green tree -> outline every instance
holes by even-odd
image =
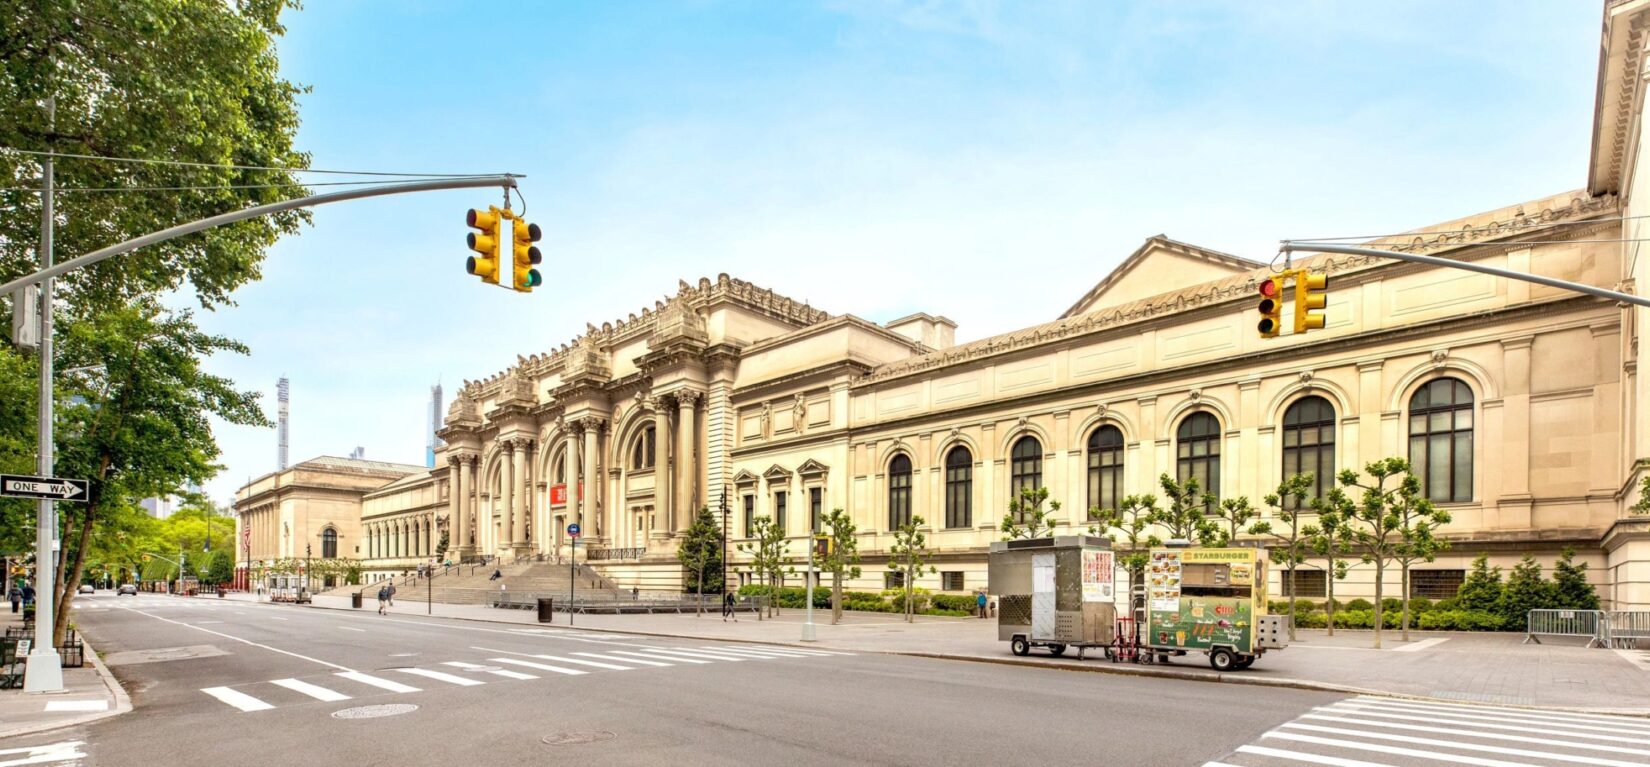
[[[1258,517],[1258,511],[1254,509],[1247,497],[1241,497],[1224,499],[1210,508],[1206,523],[1199,532],[1200,543],[1205,546],[1218,547],[1227,547],[1235,540],[1245,524]]]
[[[1001,521],[1000,530],[1003,534],[1003,540],[1009,540],[1053,536],[1058,513],[1061,507],[1060,501],[1047,501],[1049,493],[1046,487],[1021,488],[1019,498],[1010,501],[1008,512]],[[1048,508],[1044,509],[1045,500]]]
[[[926,539],[921,527],[926,523],[921,516],[913,516],[910,520],[893,531],[894,541],[889,547],[889,560],[887,564],[890,570],[902,573],[904,598],[904,612],[907,622],[914,622],[915,606],[914,596],[916,579],[919,575],[935,573],[937,569],[926,564],[926,559],[932,553],[925,549]]]
[[[1575,552],[1574,547],[1566,547],[1555,564],[1553,571],[1553,582],[1552,607],[1559,609],[1592,610],[1600,609],[1600,601],[1593,585],[1588,582],[1587,575],[1588,563],[1575,564],[1573,560]]]
[[[738,550],[749,555],[750,560],[747,566],[753,577],[759,579],[769,587],[769,615],[778,615],[778,588],[782,585],[784,576],[788,573],[794,573],[794,567],[789,566],[788,543],[785,530],[774,522],[770,516],[756,516],[751,522],[752,538],[750,542],[738,544]]]
[[[1505,630],[1516,630],[1526,626],[1528,611],[1550,607],[1555,599],[1552,584],[1543,579],[1541,568],[1533,556],[1526,554],[1509,574],[1496,606]]]
[[[1503,589],[1501,567],[1490,568],[1487,564],[1487,557],[1482,555],[1474,559],[1468,572],[1458,590],[1456,599],[1458,609],[1491,613],[1495,613],[1500,602]]]
[[[233,560],[228,551],[220,549],[212,553],[208,566],[207,564],[205,581],[214,585],[219,585],[231,582],[233,578]]]
[[[827,513],[821,521],[821,532],[830,542],[830,552],[814,562],[821,572],[830,572],[832,580],[831,591],[832,625],[838,624],[841,620],[843,596],[843,582],[845,578],[856,579],[861,576],[855,524],[850,516],[838,507]]]
[[[1323,498],[1313,500],[1313,507],[1317,517],[1316,524],[1303,527],[1302,534],[1309,541],[1312,553],[1325,560],[1326,586],[1326,629],[1328,635],[1333,636],[1336,607],[1334,587],[1336,581],[1345,579],[1349,568],[1352,549],[1353,531],[1345,519],[1350,502],[1338,487],[1332,487]]]
[[[1435,535],[1439,528],[1452,520],[1448,512],[1435,506],[1432,502],[1424,497],[1418,479],[1411,473],[1407,473],[1394,500],[1394,510],[1399,518],[1399,543],[1393,556],[1400,566],[1402,607],[1400,624],[1402,641],[1409,642],[1410,590],[1410,574],[1412,565],[1417,562],[1433,562],[1437,554],[1449,547],[1449,542]]]
[[[1402,544],[1399,498],[1406,483],[1414,483],[1417,494],[1420,487],[1409,470],[1408,462],[1400,458],[1388,458],[1370,462],[1363,470],[1371,478],[1368,483],[1360,483],[1358,473],[1344,469],[1337,478],[1341,486],[1360,495],[1356,503],[1345,493],[1332,493],[1339,512],[1351,527],[1353,540],[1363,562],[1374,566],[1373,647],[1380,650],[1383,630],[1383,592],[1385,569],[1397,556]]]
[[[1313,551],[1312,539],[1316,526],[1302,524],[1302,516],[1313,496],[1314,474],[1306,473],[1295,475],[1283,481],[1275,492],[1264,497],[1262,502],[1271,509],[1270,518],[1255,522],[1249,529],[1250,534],[1270,538],[1267,548],[1270,561],[1284,568],[1283,581],[1288,598],[1289,638],[1295,640],[1296,602],[1298,598],[1295,573]]]
[[[1217,501],[1213,495],[1203,492],[1197,479],[1191,476],[1182,484],[1165,472],[1158,480],[1167,506],[1162,507],[1153,521],[1165,528],[1167,540],[1202,541],[1208,534],[1209,523],[1205,515],[1208,510],[1214,507]]]
[[[702,595],[706,593],[722,593],[722,553],[723,541],[721,529],[715,516],[707,507],[701,507],[677,550],[677,556],[684,569],[684,592]],[[703,615],[703,602],[701,598],[695,615]]]
[[[1151,547],[1162,546],[1162,540],[1148,531],[1159,513],[1154,495],[1146,494],[1123,497],[1117,509],[1090,509],[1090,517],[1094,524],[1089,531],[1094,534],[1103,534],[1115,544],[1121,539],[1127,545],[1117,558],[1117,563],[1124,567],[1129,576],[1128,591],[1130,604],[1133,604],[1133,585],[1143,580],[1144,569],[1148,565]]]

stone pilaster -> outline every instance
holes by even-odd
[[[695,446],[695,408],[702,398],[701,393],[690,391],[680,391],[676,396],[678,410],[677,423],[678,429],[676,506],[680,511],[675,520],[674,529],[679,533],[686,533],[698,508],[697,495],[697,458]]]

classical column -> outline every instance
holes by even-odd
[[[580,456],[580,441],[579,436],[582,426],[580,421],[568,421],[568,432],[566,454],[567,464],[566,468],[567,486],[567,519],[569,523],[580,523],[582,536],[582,489],[580,472],[582,467]]]
[[[507,496],[511,501],[510,532],[512,550],[518,555],[524,554],[527,546],[527,509],[529,505],[529,497],[525,467],[529,440],[518,439],[513,441],[513,461],[511,475],[511,489]]]
[[[654,414],[655,432],[655,450],[654,495],[656,509],[666,522],[667,526],[672,525],[674,485],[671,481],[672,431],[667,399],[660,397],[652,397],[647,401]]]
[[[460,456],[455,491],[457,502],[453,506],[454,510],[450,519],[452,541],[459,559],[472,555],[473,551],[469,537],[470,494],[471,486],[469,475],[469,456]]]
[[[678,416],[677,421],[678,428],[677,435],[678,439],[676,477],[676,506],[680,511],[676,516],[674,530],[684,534],[690,526],[696,510],[695,499],[695,478],[696,474],[694,442],[694,408],[701,396],[696,392],[682,391],[677,393]]]
[[[432,511],[426,517],[424,524],[424,549],[423,553],[426,558],[434,555],[434,512]]]
[[[586,524],[586,518],[591,523],[589,527],[597,529],[581,530],[581,535],[593,537],[600,535],[599,525],[597,521],[597,490],[600,480],[598,464],[599,455],[597,443],[597,438],[601,420],[593,417],[587,417],[581,421],[584,434],[584,448],[581,453],[583,485],[587,496],[586,502],[580,505],[581,512],[588,510],[589,514],[581,514],[580,523],[582,529]]]
[[[448,507],[450,524],[455,523],[460,516],[461,493],[460,488],[461,469],[459,460],[457,456],[449,456],[449,480],[448,484],[449,502]],[[458,542],[455,537],[450,542],[450,546],[455,546]]]

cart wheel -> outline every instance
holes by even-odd
[[[1225,672],[1233,670],[1237,667],[1237,656],[1231,651],[1224,648],[1216,648],[1210,652],[1210,664],[1213,669],[1218,672]]]
[[[1057,657],[1063,655],[1066,649],[1066,644],[1050,644],[1048,647],[1050,654]]]
[[[1016,655],[1021,656],[1025,656],[1029,654],[1030,645],[1024,637],[1016,636],[1011,641],[1011,651]]]
[[[1116,662],[1117,658],[1117,651],[1115,647],[1107,644],[1104,649],[1104,655],[1107,661]]]
[[[1252,666],[1256,659],[1254,656],[1248,656],[1237,661],[1235,668],[1238,670],[1246,670]]]

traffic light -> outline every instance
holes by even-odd
[[[1294,333],[1304,333],[1310,329],[1320,329],[1326,326],[1323,314],[1313,312],[1326,307],[1326,296],[1322,294],[1327,288],[1327,276],[1304,269],[1296,270],[1294,290],[1295,296]]]
[[[500,227],[503,217],[496,207],[489,206],[488,210],[470,209],[465,220],[468,226],[477,230],[468,234],[467,239],[468,247],[477,254],[467,258],[466,269],[469,274],[480,276],[485,283],[492,284],[499,284],[499,247]]]
[[[832,538],[828,535],[818,535],[813,538],[814,554],[816,558],[822,558],[829,557],[833,549],[832,544]]]
[[[1279,335],[1281,327],[1281,295],[1284,279],[1281,275],[1263,280],[1259,285],[1260,300],[1257,308],[1261,316],[1258,325],[1261,338],[1273,338]]]
[[[529,292],[542,283],[540,272],[532,267],[541,263],[542,257],[540,250],[531,244],[541,239],[541,231],[537,224],[530,224],[518,218],[511,220],[512,242],[513,281],[511,287],[520,292]]]

